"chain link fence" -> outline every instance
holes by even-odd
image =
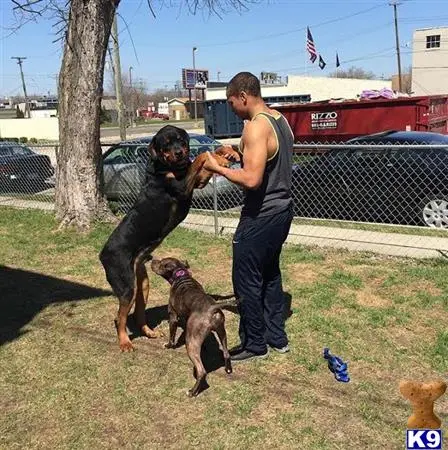
[[[411,142],[392,143],[384,142],[348,144],[309,144],[294,145],[292,192],[295,218],[291,231],[291,240],[302,244],[338,246],[360,250],[389,250],[395,246],[448,253],[448,145],[426,144]],[[53,209],[54,193],[54,173],[56,162],[57,143],[21,144],[0,141],[0,204],[47,209]],[[117,144],[104,144],[103,151],[104,192],[114,212],[125,213],[132,207],[143,184],[148,157],[148,139],[144,138]],[[237,225],[244,197],[242,189],[220,176],[215,175],[206,187],[194,191],[192,209],[183,224],[187,227],[221,234],[232,233]],[[192,158],[205,151],[213,151],[220,143],[204,135],[195,135],[190,142]],[[239,162],[231,166],[239,168]]]

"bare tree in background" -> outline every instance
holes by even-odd
[[[374,73],[370,71],[367,71],[362,68],[352,66],[350,68],[343,70],[339,70],[330,74],[329,73],[329,77],[338,78],[363,79],[375,79],[376,77]]]
[[[38,0],[11,0],[17,19],[17,28],[28,21],[49,15],[55,22],[63,36],[64,52],[59,78],[59,122],[60,146],[57,155],[56,188],[56,216],[62,226],[72,225],[80,229],[87,229],[97,220],[112,220],[112,216],[102,192],[102,172],[100,138],[100,113],[103,84],[105,60],[113,19],[121,0]],[[238,10],[247,9],[247,4],[256,3],[260,0],[183,0],[178,8],[186,7],[190,13],[196,14],[201,11],[220,16],[227,12],[229,8]],[[164,1],[147,0],[149,9],[155,18],[153,7],[156,2],[164,7]]]
[[[137,110],[138,109],[146,109],[150,100],[151,102],[151,96],[148,91],[147,83],[140,79],[133,79],[131,86],[128,72],[122,72],[122,79],[123,84],[122,89],[122,96],[126,111],[131,113],[131,109]],[[115,88],[115,81],[112,75],[106,85],[105,93],[113,97],[115,96],[116,89]]]

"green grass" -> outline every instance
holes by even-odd
[[[448,262],[444,260],[411,260],[337,250],[322,250],[286,245],[282,255],[284,289],[291,297],[291,314],[286,325],[292,351],[286,355],[271,353],[268,359],[235,366],[230,377],[221,367],[208,373],[209,388],[194,400],[187,397],[186,392],[193,384],[192,366],[183,346],[173,351],[163,348],[166,337],[150,341],[138,336],[134,341],[136,351],[131,354],[119,354],[113,321],[118,307],[97,256],[113,227],[99,224],[90,233],[80,234],[73,230],[58,231],[53,215],[40,211],[0,208],[0,336],[4,342],[0,347],[0,403],[3,411],[0,420],[0,448],[59,449],[124,448],[223,449],[243,448],[316,449],[403,448],[407,417],[412,413],[409,403],[399,394],[398,385],[403,378],[427,380],[445,377],[448,367],[448,335],[446,325],[448,297]],[[177,228],[154,254],[188,259],[194,275],[210,293],[226,294],[231,292],[231,240]],[[350,384],[336,383],[321,355],[325,346],[349,362]],[[150,272],[149,317],[168,300],[169,284]],[[238,343],[238,315],[225,312],[229,346]],[[447,395],[437,400],[435,410],[441,418],[448,407]],[[217,349],[210,338],[203,355],[216,356]],[[169,329],[165,320],[158,325],[166,335]]]

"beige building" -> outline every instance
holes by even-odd
[[[262,97],[271,97],[293,95],[311,95],[311,101],[317,101],[340,98],[349,99],[355,99],[361,94],[363,90],[379,90],[392,87],[392,82],[388,80],[351,79],[341,78],[299,76],[289,75],[285,83],[279,84],[261,84]],[[207,88],[206,93],[206,100],[226,99],[225,87],[218,88]]]
[[[189,119],[189,114],[187,106],[189,98],[173,98],[167,102],[168,106],[169,113],[170,119],[179,120]]]
[[[448,27],[441,27],[437,28],[428,28],[415,30],[413,37],[412,87],[412,91],[414,95],[425,95],[448,94]]]

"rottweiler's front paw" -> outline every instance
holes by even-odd
[[[127,336],[127,339],[120,340],[119,345],[121,352],[130,352],[134,351],[134,347],[129,338]]]

